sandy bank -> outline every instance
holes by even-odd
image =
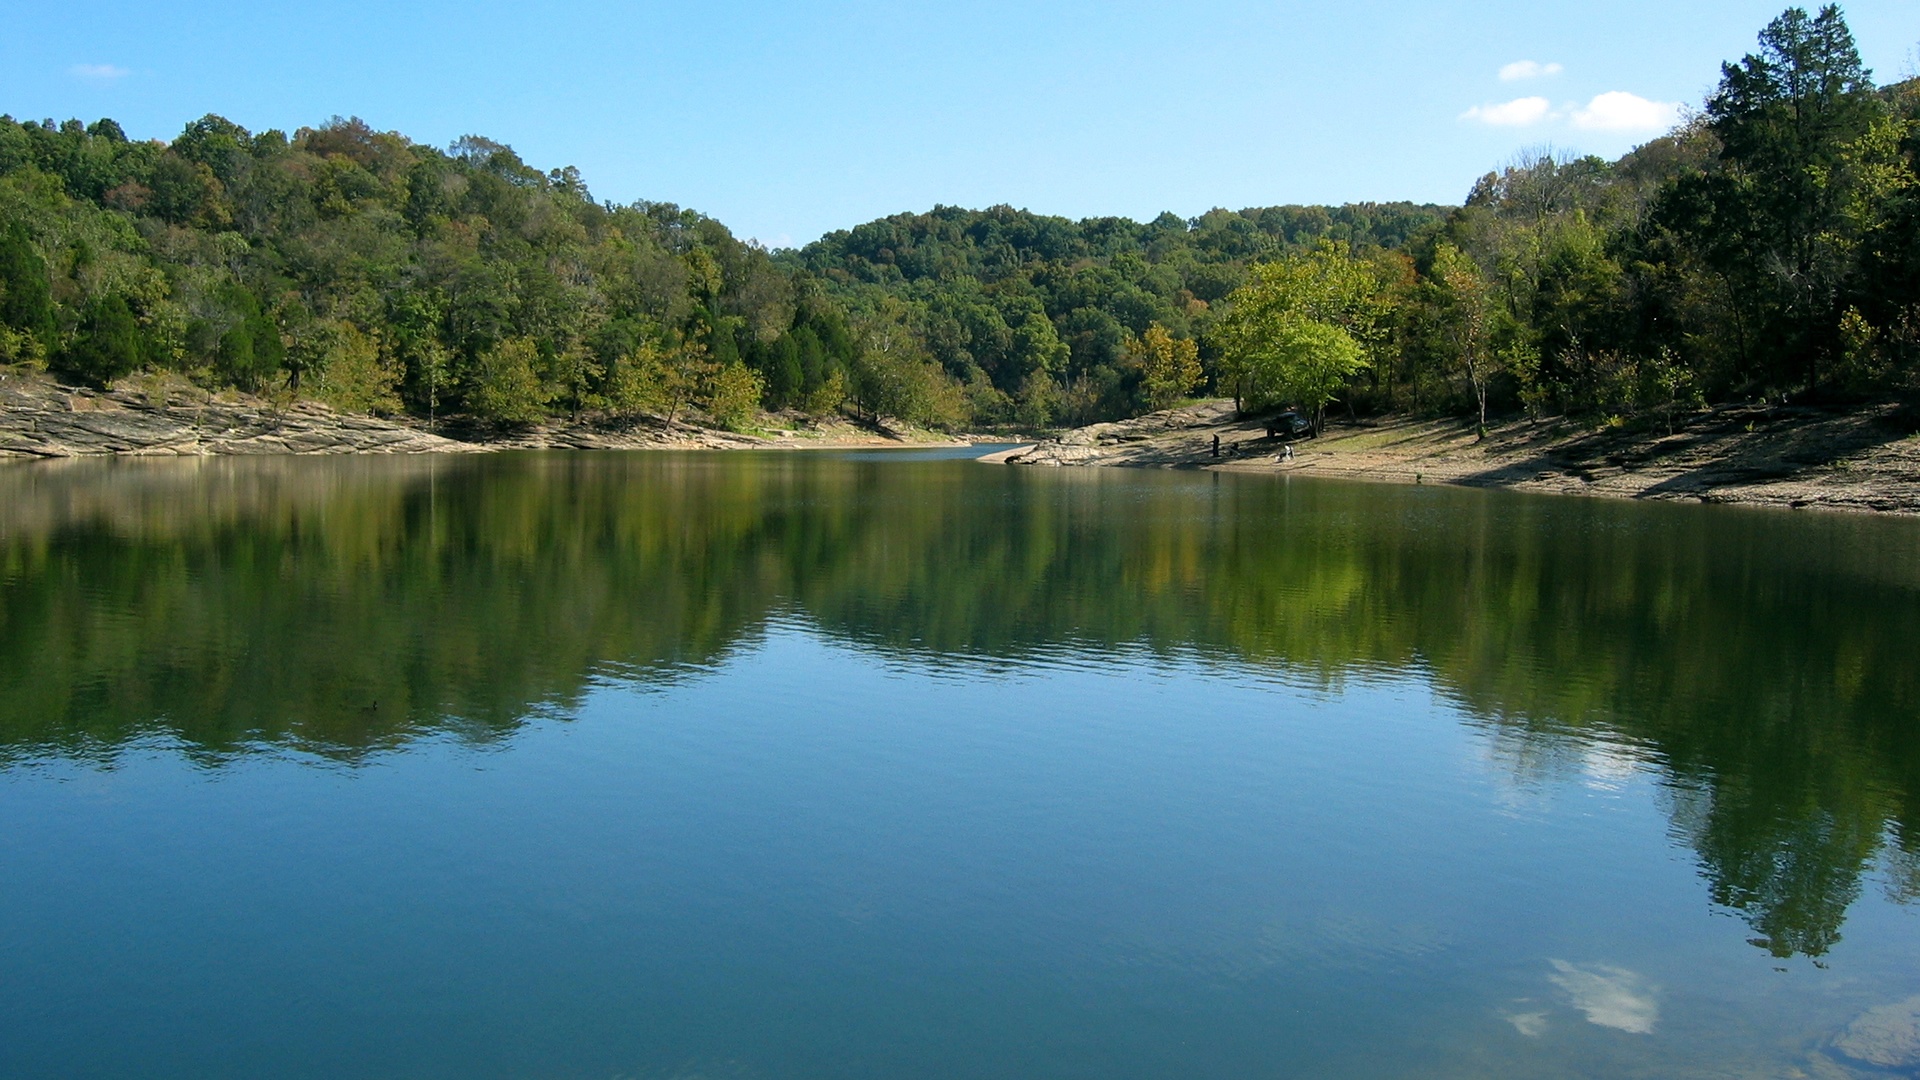
[[[1920,417],[1895,405],[1846,411],[1790,406],[1723,406],[1690,418],[1673,432],[1599,428],[1566,420],[1504,422],[1478,441],[1470,425],[1458,421],[1397,418],[1332,426],[1323,438],[1295,442],[1292,461],[1280,460],[1285,444],[1266,437],[1262,420],[1236,418],[1230,402],[1209,402],[1118,423],[1094,425],[986,459],[1026,465],[1211,468],[1224,471],[1289,473],[1403,483],[1443,483],[1567,494],[1913,514],[1920,511]],[[1211,456],[1213,437],[1220,437],[1221,457]]]

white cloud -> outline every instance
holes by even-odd
[[[1563,66],[1557,62],[1541,63],[1531,60],[1520,60],[1503,66],[1499,71],[1499,78],[1503,81],[1516,81],[1555,75],[1564,71]]]
[[[128,69],[109,64],[76,64],[69,68],[69,74],[79,78],[95,81],[113,81],[131,74]]]
[[[1575,127],[1587,130],[1616,131],[1657,131],[1669,129],[1679,121],[1681,113],[1680,104],[1652,101],[1622,90],[1598,94],[1585,107],[1575,109],[1570,116]]]
[[[1631,1033],[1651,1034],[1658,1019],[1658,1007],[1653,990],[1642,976],[1627,970],[1602,964],[1579,966],[1554,958],[1551,962],[1556,972],[1548,979],[1569,995],[1575,1008],[1579,1009],[1590,1023]]]
[[[1530,96],[1503,103],[1471,107],[1459,119],[1476,121],[1494,126],[1523,127],[1537,123],[1547,118],[1551,110],[1551,103],[1544,97]]]

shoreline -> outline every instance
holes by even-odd
[[[1892,403],[1846,411],[1782,405],[1722,405],[1688,417],[1670,432],[1578,423],[1565,418],[1506,420],[1490,426],[1483,441],[1464,420],[1395,416],[1332,424],[1320,438],[1295,442],[1293,460],[1280,460],[1285,443],[1266,437],[1263,418],[1238,418],[1230,401],[1205,401],[1124,421],[1090,425],[980,456],[982,462],[1044,467],[1186,468],[1239,473],[1296,474],[1385,483],[1435,483],[1556,494],[1920,516],[1920,414]],[[455,422],[433,430],[413,420],[341,413],[310,399],[283,404],[235,393],[212,395],[177,380],[131,380],[105,392],[59,384],[42,374],[0,374],[0,463],[96,457],[187,457],[289,455],[489,453],[510,450],[817,450],[941,448],[1010,441],[1006,436],[960,436],[770,414],[762,431],[743,433],[648,416],[623,420],[587,419],[495,431]]]
[[[285,405],[234,393],[212,395],[177,381],[123,384],[107,392],[62,385],[40,374],[0,374],[0,462],[99,457],[203,457],[207,456],[478,453],[540,449],[807,450],[958,447],[972,444],[973,439],[911,429],[873,428],[839,417],[820,421],[770,414],[768,432],[742,433],[647,415],[620,421],[582,420],[491,431],[456,422],[433,430],[416,421],[337,412],[322,403],[303,399]]]
[[[1507,420],[1490,426],[1485,440],[1477,439],[1471,423],[1397,416],[1333,425],[1320,438],[1293,442],[1293,460],[1278,460],[1286,444],[1265,435],[1263,418],[1236,418],[1231,402],[1214,400],[1120,422],[1069,430],[1055,438],[986,456],[983,461],[1032,466],[1183,468],[1242,473],[1294,474],[1404,484],[1438,483],[1556,494],[1920,516],[1920,417],[1896,404],[1842,411],[1800,406],[1724,405],[1688,417],[1671,431],[1582,424],[1564,418]],[[1221,438],[1221,457],[1210,453],[1214,436]]]

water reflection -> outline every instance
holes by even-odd
[[[1608,964],[1578,965],[1554,958],[1550,981],[1568,995],[1574,1007],[1592,1024],[1634,1034],[1651,1034],[1660,1017],[1654,990],[1640,974]],[[1543,1014],[1533,1014],[1529,1017],[1511,1018],[1522,1034],[1539,1034],[1521,1023],[1527,1018],[1543,1024]]]
[[[1827,952],[1876,860],[1915,866],[1914,796],[1920,785],[1913,641],[1920,640],[1920,532],[1907,522],[1704,511],[1440,490],[1310,484],[1205,475],[1013,470],[971,464],[811,456],[549,455],[452,460],[304,460],[93,463],[0,469],[0,763],[55,755],[109,759],[131,740],[161,732],[213,763],[256,746],[293,746],[348,761],[429,731],[495,740],[533,712],[568,709],[597,678],[660,684],[709,668],[783,618],[875,654],[974,671],[1009,665],[1107,662],[1118,651],[1314,681],[1331,689],[1367,671],[1418,671],[1492,733],[1519,781],[1603,763],[1660,769],[1673,832],[1697,853],[1714,901],[1745,913],[1760,945],[1781,956]],[[1568,965],[1553,977],[1585,1012],[1651,1028],[1654,1015],[1611,968]]]

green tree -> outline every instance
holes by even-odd
[[[847,378],[838,367],[829,370],[818,386],[803,398],[802,408],[807,414],[813,416],[828,416],[836,413],[847,400],[849,392]]]
[[[1058,383],[1043,369],[1035,369],[1023,380],[1013,398],[1014,418],[1018,424],[1031,431],[1043,430],[1052,424],[1062,409],[1062,394]]]
[[[784,407],[792,403],[802,392],[805,377],[798,343],[790,331],[783,334],[768,346],[758,365],[764,373],[768,401],[775,407]]]
[[[605,369],[584,345],[575,343],[560,350],[552,364],[559,390],[558,398],[566,401],[571,414],[577,418],[583,409],[599,401],[592,391],[605,377]]]
[[[74,339],[60,359],[57,371],[103,390],[114,380],[135,370],[141,362],[143,351],[138,323],[125,300],[116,293],[95,300],[87,308]]]
[[[1197,343],[1192,340],[1173,337],[1164,326],[1154,323],[1131,344],[1130,350],[1141,367],[1143,382],[1150,408],[1164,409],[1190,394],[1205,378],[1199,358]]]
[[[1255,266],[1248,282],[1228,296],[1228,309],[1213,329],[1220,356],[1221,383],[1232,388],[1237,404],[1246,411],[1290,403],[1308,411],[1318,429],[1324,422],[1324,407],[1338,396],[1356,373],[1368,367],[1370,346],[1380,340],[1379,326],[1387,310],[1373,266],[1324,244],[1311,252]]]
[[[1060,339],[1052,321],[1041,311],[1031,311],[1012,331],[1012,343],[1010,352],[1013,366],[1022,381],[1038,372],[1052,378],[1064,373],[1071,358],[1071,349]]]
[[[256,356],[254,326],[249,318],[237,323],[221,334],[216,347],[216,358],[221,375],[233,384],[248,390],[256,389],[260,382],[257,369],[259,361]]]
[[[220,181],[206,164],[192,161],[171,153],[159,155],[148,176],[148,194],[140,200],[142,207],[169,223],[215,229],[230,224],[231,217]]]
[[[609,365],[606,381],[606,395],[608,407],[614,414],[622,416],[650,413],[665,414],[669,408],[664,386],[664,364],[658,344],[650,341],[633,343],[630,351],[616,357]]]
[[[552,399],[552,392],[541,379],[538,369],[538,348],[531,338],[513,336],[482,354],[477,365],[475,383],[469,399],[474,412],[483,419],[506,424],[530,424],[545,417],[545,407]]]
[[[25,337],[14,349],[20,360],[44,356],[54,345],[56,329],[55,309],[52,299],[50,279],[46,263],[34,246],[24,227],[17,222],[0,229],[0,327],[10,328]]]
[[[219,337],[216,353],[217,365],[222,375],[235,385],[247,390],[256,390],[280,370],[286,358],[286,349],[278,327],[251,293],[242,289],[230,290],[229,297],[240,318]]]
[[[682,409],[688,404],[714,371],[703,346],[695,342],[685,342],[667,349],[652,341],[640,341],[631,353],[619,359],[609,380],[608,394],[610,405],[616,412],[625,415],[644,413],[661,415],[670,427]]]
[[[1346,331],[1332,325],[1294,316],[1282,316],[1265,328],[1261,347],[1246,356],[1246,366],[1252,391],[1246,403],[1253,408],[1281,404],[1296,404],[1309,413],[1317,430],[1324,426],[1324,407],[1342,391],[1354,374],[1368,366],[1363,350]]]
[[[448,390],[448,373],[451,357],[448,349],[438,340],[429,338],[417,342],[412,350],[413,358],[412,366],[420,392],[421,403],[425,405],[429,427],[436,422],[443,399]]]
[[[1819,382],[1819,356],[1833,350],[1838,316],[1835,299],[1844,273],[1850,179],[1845,168],[1848,146],[1869,132],[1884,109],[1838,6],[1827,5],[1811,18],[1804,9],[1790,8],[1760,32],[1760,51],[1723,68],[1720,86],[1707,102],[1708,125],[1721,142],[1720,170],[1704,180],[1709,208],[1693,227],[1716,262],[1739,286],[1758,323],[1757,345],[1786,365],[1797,358],[1804,383],[1811,388]]]
[[[358,413],[390,413],[399,411],[401,403],[398,393],[401,371],[383,353],[378,338],[346,322],[334,322],[322,326],[317,331],[323,342],[321,354],[314,366],[319,397],[335,409]]]
[[[1841,382],[1863,392],[1886,385],[1897,369],[1920,364],[1920,82],[1909,82],[1896,100],[1906,115],[1887,114],[1848,149],[1848,170],[1853,180],[1846,214],[1857,242],[1852,255],[1857,263],[1853,301],[1842,314],[1839,330]]]
[[[873,419],[892,417],[912,423],[951,429],[964,424],[970,417],[963,388],[927,353],[920,337],[912,330],[910,308],[892,298],[861,319],[858,327],[859,345],[851,377],[850,399]]]
[[[719,368],[709,379],[705,394],[705,406],[708,413],[718,424],[731,430],[743,430],[756,415],[765,388],[760,376],[749,369],[742,363],[736,361]]]
[[[1492,289],[1477,265],[1457,248],[1444,242],[1436,246],[1431,276],[1432,287],[1452,357],[1466,379],[1477,408],[1477,432],[1482,439],[1486,432],[1489,388],[1497,366],[1492,327],[1496,314]]]

